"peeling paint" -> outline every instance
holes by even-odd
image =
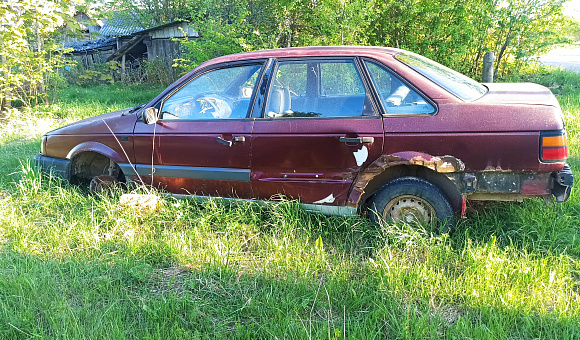
[[[323,199],[320,200],[312,203],[316,204],[332,203],[334,202],[336,198],[334,197],[332,193],[331,194]]]
[[[428,155],[417,155],[409,160],[410,165],[411,164],[424,166],[433,170],[437,172],[444,173],[456,172],[463,171],[465,167],[463,163],[458,159],[454,157],[449,155],[437,157],[431,157]]]
[[[368,156],[368,150],[366,146],[363,146],[361,149],[355,152],[353,152],[353,154],[356,160],[357,166],[360,166],[367,160]]]
[[[354,207],[358,207],[359,202],[365,192],[365,188],[374,177],[382,173],[389,167],[400,165],[414,165],[423,166],[440,173],[448,173],[461,172],[465,170],[465,166],[462,161],[450,155],[440,156],[433,156],[419,152],[407,151],[386,155],[382,155],[357,176],[348,199],[348,205]]]

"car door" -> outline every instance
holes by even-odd
[[[138,121],[135,130],[135,151],[137,167],[145,182],[162,187],[172,193],[230,197],[251,198],[250,167],[251,135],[253,120],[248,114],[250,103],[254,99],[253,90],[259,78],[263,63],[250,63],[221,65],[194,75],[191,79],[171,93],[157,105],[160,111],[159,119],[156,124],[148,125]]]
[[[271,73],[266,100],[260,117],[255,120],[252,138],[252,183],[254,196],[261,199],[268,199],[280,194],[288,198],[299,199],[305,203],[336,205],[344,205],[353,181],[360,170],[380,156],[383,146],[383,128],[382,117],[376,113],[371,102],[368,89],[359,71],[358,61],[353,58],[303,58],[299,59],[278,59]]]

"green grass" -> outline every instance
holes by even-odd
[[[5,121],[0,139],[0,338],[113,339],[267,338],[394,339],[454,338],[491,339],[580,339],[580,198],[575,190],[570,201],[551,210],[540,199],[521,203],[494,203],[469,207],[469,219],[460,222],[454,235],[435,236],[402,226],[374,226],[362,217],[332,217],[307,213],[291,202],[274,205],[203,203],[165,198],[159,212],[149,213],[118,207],[119,191],[110,196],[94,196],[79,188],[39,174],[28,163],[39,148],[39,137],[48,130],[83,117],[138,104],[154,96],[160,89],[101,87],[90,89],[68,88],[60,97],[59,107],[46,107]],[[578,133],[580,126],[580,75],[558,71],[526,77],[561,90],[560,99],[567,123],[573,171],[580,174]]]

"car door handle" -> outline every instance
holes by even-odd
[[[215,139],[219,142],[227,146],[231,147],[232,145],[232,141],[229,141],[222,138],[218,136],[218,137]]]
[[[349,143],[355,143],[359,144],[366,143],[373,143],[374,141],[374,137],[358,137],[354,138],[344,137],[340,137],[340,142]]]
[[[232,146],[233,142],[245,142],[245,137],[243,136],[237,136],[232,138],[234,139],[231,141],[226,140],[221,137],[217,137],[216,140],[221,143],[230,147]]]

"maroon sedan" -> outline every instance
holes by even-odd
[[[48,133],[42,138],[42,151],[34,160],[41,169],[59,174],[68,179],[92,180],[91,187],[96,190],[113,181],[136,181],[155,185],[173,194],[197,197],[267,200],[278,197],[298,199],[309,210],[330,214],[352,214],[370,209],[372,218],[398,222],[440,222],[441,230],[447,230],[465,207],[466,200],[520,201],[530,197],[542,197],[549,202],[563,202],[568,199],[573,180],[570,168],[566,165],[567,144],[562,113],[556,98],[544,87],[534,84],[481,84],[426,58],[400,49],[373,47],[308,47],[260,51],[224,56],[204,63],[180,79],[147,104],[90,118]]]

